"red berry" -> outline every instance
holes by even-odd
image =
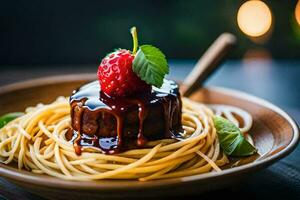
[[[143,81],[133,72],[132,68],[132,64],[134,57],[128,50],[121,49],[107,55],[102,61],[98,69],[98,78],[100,83],[101,89],[104,92],[108,95],[112,97],[117,96],[128,96],[140,92],[142,92],[151,88],[151,86],[147,84]]]

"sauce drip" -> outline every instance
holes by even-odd
[[[133,97],[119,98],[113,98],[108,96],[101,91],[98,80],[85,85],[78,89],[73,91],[73,95],[70,97],[71,113],[71,123],[72,127],[67,135],[67,139],[73,142],[76,154],[80,155],[83,147],[88,147],[95,148],[107,154],[112,154],[133,148],[143,147],[147,141],[169,138],[179,137],[179,132],[182,131],[181,120],[181,103],[178,85],[174,81],[166,80],[161,88],[152,87],[152,91],[146,91]]]

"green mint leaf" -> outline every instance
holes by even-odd
[[[238,127],[228,120],[221,117],[215,116],[213,120],[214,120],[214,125],[217,131],[221,148],[222,148],[225,154],[235,156],[248,156],[253,154],[257,152],[256,148],[246,140],[241,132]]]
[[[164,76],[169,73],[169,67],[166,59],[164,54],[157,48],[153,46],[149,45],[141,45],[134,59],[133,64],[133,70],[142,80],[151,85],[153,85],[159,88],[162,86],[163,82]]]
[[[13,113],[9,113],[1,116],[0,119],[0,128],[4,127],[6,124],[15,119],[25,114],[20,112],[19,112],[15,112]]]

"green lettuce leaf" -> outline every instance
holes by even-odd
[[[215,116],[213,120],[214,120],[214,125],[217,131],[217,132],[219,139],[220,145],[225,154],[233,156],[247,156],[252,155],[257,152],[256,148],[250,143],[246,140],[238,127],[228,120],[221,117]]]
[[[0,128],[4,127],[6,124],[15,119],[23,115],[24,115],[24,113],[18,112],[12,112],[14,113],[9,113],[1,116],[0,119]]]

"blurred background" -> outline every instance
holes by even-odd
[[[141,43],[149,43],[160,47],[169,59],[198,59],[214,39],[221,33],[225,31],[233,33],[238,37],[239,41],[238,49],[230,54],[230,58],[240,59],[249,56],[266,56],[278,59],[292,59],[299,58],[300,52],[300,8],[296,0],[277,1],[273,0],[265,1],[265,4],[256,3],[251,5],[244,5],[244,9],[239,13],[239,8],[248,1],[234,0],[202,1],[198,0],[166,0],[162,1],[156,0],[96,1],[82,1],[78,0],[68,1],[42,1],[38,0],[22,1],[3,1],[0,8],[1,22],[0,42],[1,46],[0,59],[0,65],[24,65],[71,64],[97,64],[103,56],[115,48],[131,48],[131,37],[129,32],[130,26],[137,26]],[[238,24],[237,20],[238,12],[241,16]]]

